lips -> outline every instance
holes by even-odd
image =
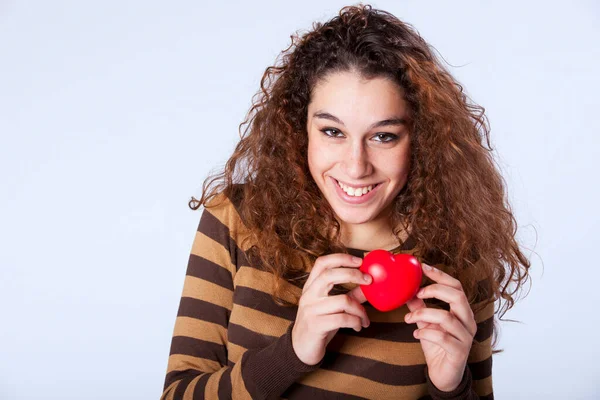
[[[331,181],[335,188],[335,191],[340,199],[349,204],[362,204],[367,202],[373,198],[379,190],[381,185],[379,183],[374,186],[371,191],[367,193],[360,196],[351,196],[344,192],[335,179],[331,177]]]

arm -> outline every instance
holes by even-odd
[[[465,370],[462,381],[456,389],[450,392],[443,392],[436,388],[429,378],[427,366],[425,372],[429,392],[433,400],[466,399],[466,400],[483,399],[493,400],[492,372],[492,346],[491,348],[494,308],[494,303],[490,303],[484,308],[475,314],[475,320],[477,323],[477,332],[474,338]]]
[[[317,369],[319,365],[312,366],[304,364],[296,355],[292,347],[291,336],[292,323],[285,334],[264,348],[246,350],[236,364],[228,360],[227,342],[227,330],[229,318],[233,305],[234,277],[239,249],[229,230],[236,223],[237,213],[226,198],[222,205],[204,209],[192,247],[172,339],[166,377],[161,400],[194,399],[261,399],[277,397],[306,373]]]

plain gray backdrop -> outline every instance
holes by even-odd
[[[0,169],[1,173],[0,330],[0,399],[159,399],[166,371],[170,342],[191,245],[200,215],[186,206],[191,196],[198,196],[206,174],[224,165],[238,139],[238,125],[247,113],[266,67],[289,45],[292,32],[309,30],[313,21],[326,21],[348,3],[337,1],[268,2],[136,1],[0,1]],[[592,399],[600,397],[598,282],[600,275],[594,249],[598,248],[599,105],[600,9],[597,1],[501,1],[380,1],[370,3],[413,25],[440,54],[473,101],[485,107],[490,122],[492,141],[519,227],[517,236],[532,264],[532,284],[526,286],[514,308],[503,317],[522,323],[502,322],[499,346],[506,351],[493,359],[493,388],[497,399]]]

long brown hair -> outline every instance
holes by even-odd
[[[356,71],[364,78],[385,77],[397,82],[403,88],[410,111],[411,168],[407,183],[395,200],[391,221],[396,237],[403,230],[407,230],[417,243],[414,254],[433,263],[443,263],[445,271],[459,279],[470,302],[482,297],[489,302],[505,299],[505,307],[500,317],[514,305],[514,295],[527,280],[530,263],[522,253],[515,239],[517,224],[506,198],[504,181],[492,158],[488,123],[484,108],[470,101],[462,87],[439,62],[426,42],[413,27],[387,12],[360,3],[343,9],[327,23],[314,22],[312,32],[291,35],[291,44],[263,74],[261,86],[245,119],[239,126],[241,139],[221,173],[205,178],[200,201],[193,197],[188,206],[194,210],[207,205],[219,192],[229,196],[243,183],[243,202],[238,210],[241,218],[249,229],[253,243],[269,243],[255,248],[263,267],[278,277],[306,276],[306,265],[297,261],[299,252],[314,258],[330,253],[347,251],[340,239],[340,226],[332,209],[312,178],[307,165],[307,111],[312,89],[319,80],[330,73]],[[273,296],[278,302],[281,285],[274,279]],[[486,279],[489,285],[485,294],[477,283]]]

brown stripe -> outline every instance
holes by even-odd
[[[254,308],[264,313],[291,321],[295,321],[298,307],[283,307],[279,306],[273,302],[269,294],[249,288],[238,286],[234,295],[234,303],[250,308]],[[407,328],[407,324],[403,322],[379,322],[371,320],[371,324],[369,328],[358,332],[348,328],[342,328],[343,333],[346,329],[348,335],[370,338],[374,338],[396,342],[415,343],[419,342],[413,335],[416,324],[410,324],[411,328]],[[478,324],[478,330],[475,339],[481,343],[491,336],[491,332],[493,319],[491,318]],[[445,309],[449,309],[449,305],[445,303]]]
[[[378,382],[390,385],[403,386],[421,384],[426,382],[424,370],[426,364],[401,366],[385,363],[361,357],[331,352],[327,352],[321,365],[321,369],[325,369],[362,377]]]
[[[472,390],[478,395],[477,399],[493,400],[494,398],[492,387],[492,380],[491,376],[480,380],[473,380],[472,386]],[[430,395],[426,395],[419,398],[419,400],[432,400],[432,397]]]
[[[477,331],[473,339],[479,342],[483,342],[492,336],[493,330],[493,326],[494,316],[477,324]]]
[[[186,275],[202,279],[223,287],[227,289],[233,290],[232,276],[229,270],[225,267],[194,254],[190,254]]]
[[[493,398],[493,385],[492,380],[493,382],[492,376],[479,380],[473,380],[473,389],[479,394],[481,398]]]
[[[193,399],[204,399],[205,397],[205,391],[207,383],[212,374],[206,374],[202,376],[201,376],[196,385],[194,389],[193,395]]]
[[[272,285],[275,278],[273,274],[269,272],[263,271],[247,266],[241,266],[236,274],[236,288],[242,286],[252,288],[255,290],[261,291],[271,296],[272,290]],[[281,295],[283,300],[296,305],[298,299],[302,293],[302,289],[290,283],[283,279],[279,279],[279,284],[281,285],[282,291]]]
[[[485,360],[478,362],[468,363],[470,370],[471,368],[472,376],[473,380],[479,380],[484,379],[492,375],[492,367],[493,361],[491,356]]]
[[[365,397],[356,396],[349,394],[340,395],[342,393],[304,385],[299,383],[293,383],[282,395],[283,398],[291,400],[319,399],[336,398],[341,398],[351,400],[355,399],[358,400],[365,399]]]
[[[233,264],[236,266],[236,270],[239,270],[240,267],[244,265],[248,265],[248,261],[246,255],[246,253],[236,244],[235,247],[235,259],[233,260],[237,261]],[[236,242],[234,240],[232,244],[233,244]]]
[[[242,400],[247,400],[245,399],[252,400],[251,395],[246,387],[245,383],[243,379],[238,379],[239,384],[234,387],[230,386],[232,391],[230,396],[225,398],[227,398]],[[233,373],[235,377],[241,375],[239,370],[234,370],[236,363],[229,360],[229,383],[231,386],[231,374]]]
[[[405,386],[425,383],[424,364],[408,365],[403,366],[390,364],[367,358],[327,351],[321,369],[326,369],[356,376],[362,376],[376,382],[387,384]],[[277,338],[270,336],[259,334],[236,324],[230,324],[230,338],[236,338],[236,344],[247,349],[268,347]],[[352,329],[341,328],[338,334],[348,334]],[[394,377],[390,380],[382,379],[382,377]],[[417,340],[411,337],[412,341]]]
[[[352,395],[378,399],[385,398],[413,399],[423,395],[427,392],[426,384],[422,384],[403,386],[394,386],[376,382],[364,377],[356,376],[349,376],[343,373],[324,369],[320,369],[317,373],[306,375],[297,382],[305,385]]]
[[[371,325],[360,332],[356,332],[350,328],[341,328],[339,332],[350,336],[379,339],[393,342],[414,343],[419,343],[418,339],[414,338],[413,333],[417,324],[407,324],[404,322],[379,322],[371,320]],[[256,309],[263,313],[288,320],[293,322],[296,318],[297,311],[298,307],[281,307],[272,302],[269,294],[249,288],[238,286],[234,295],[234,303],[242,305],[246,307]],[[476,339],[481,342],[486,340],[491,333],[490,324],[491,318],[477,325],[478,329]],[[446,304],[446,310],[450,307]],[[269,323],[266,319],[265,324]]]
[[[186,390],[191,381],[199,375],[196,374],[195,376],[189,375],[191,376],[187,376],[180,381],[174,392],[173,396],[173,400],[182,400],[184,396]]]
[[[173,337],[169,355],[177,354],[188,355],[194,357],[199,357],[208,360],[216,361],[221,365],[227,365],[227,357],[224,345],[214,343],[192,338],[179,336]]]
[[[200,379],[203,375],[199,374],[201,375],[199,375],[192,379],[192,381],[188,384],[183,396],[183,400],[194,400],[194,392],[197,384]]]
[[[404,343],[397,345],[392,345],[388,342],[379,341],[378,339],[372,339],[360,337],[352,337],[338,333],[333,338],[327,346],[328,351],[350,355],[362,358],[366,358],[395,365],[405,366],[409,365],[424,364],[426,360],[420,343]],[[479,359],[474,359],[474,361],[479,361]]]
[[[234,343],[247,349],[263,348],[268,346],[275,341],[277,337],[260,334],[246,328],[240,325],[234,323],[230,323],[229,328],[229,337],[232,343]],[[237,341],[233,342],[235,341],[231,338],[236,338]]]
[[[230,234],[229,227],[216,218],[209,209],[204,209],[201,216],[197,230],[221,245],[227,250],[230,246],[231,237]]]
[[[216,397],[215,394],[218,393],[218,388],[221,377],[225,371],[225,369],[220,369],[211,374],[211,375],[208,380],[206,386],[205,391],[207,394],[209,398],[213,399]]]
[[[197,376],[199,372],[196,370],[189,369],[185,370],[177,370],[167,373],[165,380],[165,384],[164,387],[166,388],[173,384],[176,381],[189,378],[190,380]]]
[[[374,360],[369,358],[328,351],[320,368],[357,376],[362,376],[376,382],[401,386],[422,384],[426,382],[424,372],[425,364],[407,365],[395,365]],[[277,338],[260,334],[235,324],[230,327],[230,336],[242,341],[236,344],[245,348],[261,348],[267,346]],[[491,366],[488,359],[482,362],[470,363],[474,372],[474,379],[481,379],[491,375]],[[341,328],[338,334],[350,335],[354,331],[351,329]],[[393,380],[386,380],[381,377],[393,377]],[[417,341],[417,340],[410,334],[410,341]],[[370,328],[363,331],[368,332]],[[387,325],[381,323],[377,325]]]
[[[223,212],[220,210],[212,212],[210,208],[203,210],[197,230],[223,247],[229,254],[229,260],[233,266],[237,266],[239,269],[239,265],[247,264],[244,252],[240,249],[238,245],[231,235],[230,228],[226,223],[235,223],[235,220],[231,220],[231,218],[239,218],[236,216],[225,215],[224,218],[229,217],[226,221],[222,221],[213,214],[213,212]],[[221,207],[228,207],[226,203],[224,206],[218,206]]]
[[[172,396],[172,392],[174,388],[176,385],[175,381],[177,379],[173,379],[169,380],[167,374],[163,388],[163,393],[160,400],[162,400]]]
[[[184,316],[199,319],[204,321],[216,323],[226,328],[230,317],[230,311],[226,308],[201,300],[188,297],[182,297],[180,301],[180,305],[177,316],[180,317]]]
[[[224,246],[201,232],[197,232],[192,245],[191,255],[199,256],[211,262],[221,266],[225,269],[228,270],[231,276],[235,276],[236,269],[235,265],[232,263],[231,256],[228,249],[223,247]]]
[[[231,369],[229,368],[223,372],[219,381],[218,394],[218,399],[228,399],[232,398],[231,374]]]
[[[258,310],[264,313],[291,321],[295,321],[298,307],[285,307],[277,305],[273,300],[270,294],[247,287],[238,285],[234,293],[233,303],[246,307]]]
[[[494,400],[493,393],[488,395],[482,395],[480,394],[479,393],[477,398],[480,400]],[[417,400],[432,400],[432,398],[430,395],[426,395],[426,396],[419,397],[419,399]]]
[[[171,354],[168,359],[168,371],[184,371],[188,370],[199,371],[215,371],[223,367],[216,361],[197,357],[181,354]]]

